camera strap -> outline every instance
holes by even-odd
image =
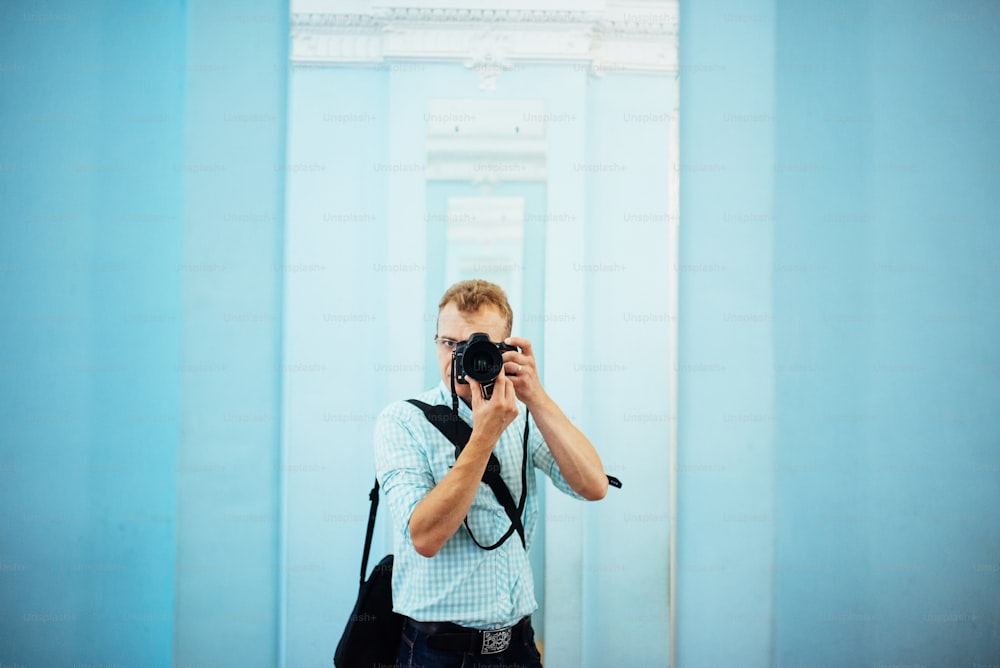
[[[527,414],[523,439],[523,452],[521,476],[521,493],[519,501],[516,506],[512,494],[500,475],[501,465],[495,454],[491,453],[481,481],[488,485],[505,511],[511,522],[511,526],[503,536],[494,545],[484,546],[478,542],[472,532],[466,516],[464,523],[469,534],[475,544],[483,550],[492,550],[502,545],[516,530],[521,540],[522,546],[526,547],[525,533],[521,517],[525,504],[527,487],[526,478],[528,451],[528,425]],[[472,429],[453,409],[443,405],[431,405],[416,399],[406,400],[421,410],[425,416],[455,447],[456,461],[471,437]]]
[[[370,510],[367,527],[360,573],[360,586],[363,587],[366,579],[367,567],[379,501],[379,483],[376,477],[372,490],[369,495],[370,501]]]

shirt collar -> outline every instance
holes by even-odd
[[[451,408],[452,404],[452,395],[450,385],[441,380],[438,385],[438,403]],[[460,397],[458,400],[458,411],[461,418],[470,424],[472,423],[472,412],[471,407],[466,404]]]

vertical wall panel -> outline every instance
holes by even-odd
[[[289,98],[289,164],[299,166],[288,176],[285,301],[284,318],[283,476],[285,637],[287,665],[328,665],[357,593],[357,579],[368,511],[367,495],[373,481],[372,434],[375,417],[386,396],[380,382],[400,359],[387,345],[385,289],[387,182],[376,166],[387,164],[386,72],[362,69],[302,68],[293,70]],[[388,551],[378,532],[372,548],[373,565]],[[389,518],[387,506],[381,506],[381,525]]]
[[[288,23],[286,2],[255,3],[252,13],[240,2],[189,3],[188,16],[185,159],[181,167],[184,177],[183,331],[181,385],[181,438],[178,455],[177,536],[176,662],[185,665],[273,666],[279,662],[279,462],[281,367],[281,318],[283,189],[289,169],[284,156]]]
[[[667,303],[669,284],[677,275],[664,259],[668,250],[669,115],[673,105],[671,79],[633,75],[591,80],[588,84],[586,186],[586,257],[573,268],[585,278],[586,315],[577,335],[584,337],[584,357],[574,362],[575,376],[585,394],[585,416],[580,420],[603,456],[606,469],[624,480],[623,490],[609,489],[608,498],[588,509],[584,533],[583,621],[584,666],[603,666],[623,662],[629,665],[666,666],[668,647],[669,426],[672,420],[669,391],[669,348],[672,326]]]
[[[1000,534],[997,509],[1000,505],[1000,415],[996,409],[1000,395],[1000,360],[995,343],[1000,337],[1000,318],[996,306],[1000,292],[998,207],[1000,203],[1000,137],[995,120],[1000,109],[1000,44],[1000,8],[991,2],[953,3],[927,1],[916,3],[888,2],[872,9],[868,68],[871,74],[870,161],[871,222],[867,254],[871,310],[869,387],[871,462],[868,472],[868,560],[870,571],[865,610],[870,617],[871,651],[866,659],[946,665],[987,664],[1000,658]]]
[[[688,3],[681,7],[680,64],[680,169],[679,358],[677,557],[677,653],[680,666],[718,665],[771,666],[773,525],[773,312],[771,277],[774,155],[772,122],[774,93],[773,2]]]
[[[0,289],[2,313],[0,447],[0,665],[125,665],[170,666],[173,639],[175,462],[178,433],[178,367],[180,344],[181,175],[183,116],[183,8],[176,2],[151,2],[144,17],[122,11],[120,3],[8,2],[0,10]]]
[[[868,73],[866,2],[856,2],[821,11],[798,4],[781,5],[776,25],[775,193],[774,245],[776,436],[775,637],[777,659],[788,663],[826,661],[842,665],[872,662],[865,648],[871,617],[864,603],[868,581],[867,477],[871,466],[870,451],[876,419],[867,400],[867,389],[874,375],[867,344],[876,315],[871,308],[871,273],[867,256],[868,237],[879,224],[872,215],[868,187],[871,178]]]
[[[986,665],[998,655],[996,554],[997,452],[984,446],[997,436],[996,411],[987,407],[998,392],[991,342],[997,338],[998,318],[986,305],[997,300],[997,272],[988,257],[1000,248],[995,226],[997,133],[990,121],[998,108],[997,85],[995,36],[1000,17],[990,3],[952,4],[927,2],[840,5],[835,12],[779,2],[778,53],[798,69],[778,70],[779,127],[776,152],[791,164],[812,165],[812,173],[784,173],[777,181],[776,250],[791,271],[775,271],[775,297],[786,317],[775,335],[784,366],[778,366],[778,504],[782,516],[776,546],[776,648],[781,661],[848,664]]]
[[[774,7],[690,6],[682,19],[682,364],[695,361],[712,333],[697,321],[706,301],[723,294],[751,313],[763,304],[740,286],[684,278],[683,265],[716,255],[728,267],[739,246],[759,251],[758,267],[772,262],[774,365],[749,363],[760,378],[774,377],[773,408],[762,416],[774,423],[773,470],[739,467],[748,477],[703,496],[684,463],[717,449],[718,439],[696,439],[707,413],[733,383],[735,372],[722,375],[702,394],[697,383],[681,383],[679,648],[682,665],[716,662],[731,647],[758,646],[737,661],[743,665],[986,665],[997,656],[996,550],[997,452],[982,445],[995,438],[995,357],[986,341],[996,339],[997,317],[984,305],[996,299],[995,249],[996,170],[993,158],[998,135],[987,121],[996,111],[996,9],[988,3],[969,3],[959,12],[944,3],[850,3],[833,8],[780,2]],[[738,559],[706,558],[724,553],[728,535],[709,523],[714,506],[734,500],[773,475],[774,515],[747,512],[729,517],[774,526],[774,568],[757,568],[769,545],[747,540]],[[756,176],[729,169],[761,149],[752,138],[773,135],[773,167]],[[750,54],[766,54],[774,26],[774,76],[731,80]],[[707,190],[683,169],[713,165],[712,157],[727,167],[729,180]],[[733,195],[754,184],[774,198],[774,209],[733,205]],[[774,85],[776,105],[769,114],[740,83]],[[748,585],[732,586],[735,571],[773,597],[773,617]],[[749,329],[731,331],[730,348],[737,352],[753,339]],[[749,414],[734,436],[754,435]],[[740,94],[737,114],[732,100],[712,81]],[[773,661],[765,653],[768,630],[773,633]],[[714,650],[709,641],[726,636],[726,650]],[[712,120],[731,112],[730,127]],[[730,619],[750,634],[734,633]],[[736,470],[729,457],[717,463]]]
[[[580,422],[584,415],[585,390],[574,367],[584,359],[586,348],[581,326],[587,314],[585,275],[573,267],[583,263],[586,256],[586,173],[573,167],[586,163],[587,96],[585,71],[568,73],[550,82],[547,88],[554,95],[546,109],[556,120],[548,124],[549,203],[545,261],[545,312],[565,314],[569,317],[550,320],[545,327],[546,348],[541,359],[546,389],[572,421]],[[546,500],[545,548],[545,664],[555,668],[585,665],[583,630],[584,580],[583,530],[587,510],[586,506],[550,488]]]

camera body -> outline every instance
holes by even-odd
[[[492,343],[487,333],[473,333],[468,340],[457,343],[453,355],[453,366],[456,382],[462,384],[469,384],[465,377],[471,377],[484,387],[484,392],[488,387],[491,394],[493,384],[501,371],[503,363],[502,352],[509,351],[517,351],[518,347],[500,343]]]

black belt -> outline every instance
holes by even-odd
[[[481,655],[497,654],[503,652],[513,645],[522,643],[526,630],[531,626],[530,616],[526,616],[513,626],[492,630],[481,630],[464,627],[450,622],[422,622],[407,618],[407,623],[427,636],[427,646],[432,649]]]

